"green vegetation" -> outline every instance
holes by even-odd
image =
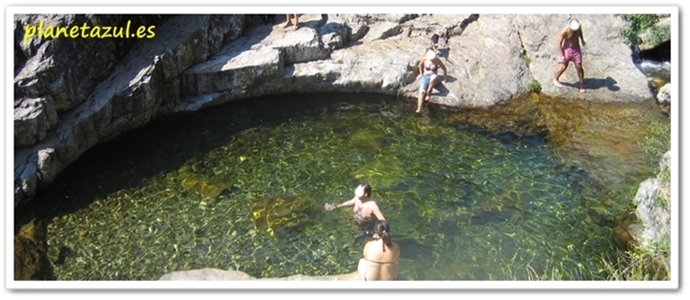
[[[652,42],[657,43],[667,38],[666,33],[660,28],[656,26],[656,25],[659,20],[659,15],[653,14],[625,14],[621,15],[617,15],[626,21],[630,22],[630,27],[621,30],[621,35],[629,45],[639,45],[643,40],[638,35],[649,28],[652,35]]]
[[[525,53],[524,52],[521,56],[522,60],[524,61],[527,66],[529,66],[531,62],[531,58]]]
[[[638,247],[633,250],[627,251],[613,264],[607,263],[607,268],[610,273],[610,280],[642,281],[643,280],[670,280],[670,268],[669,264],[670,258],[670,242],[666,240],[659,245],[658,244],[655,250],[650,250],[642,247]]]
[[[650,164],[658,166],[659,163],[662,157],[670,148],[671,130],[670,121],[655,121],[651,123],[647,130],[647,134],[638,141],[638,145],[644,150],[646,159]]]
[[[536,80],[532,80],[529,84],[528,87],[530,91],[536,93],[540,93],[542,89],[542,88],[541,84],[537,81]]]

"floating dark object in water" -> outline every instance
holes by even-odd
[[[546,139],[538,134],[529,132],[526,132],[522,137],[522,141],[528,144],[533,145],[543,145],[547,143]]]
[[[518,138],[518,136],[515,132],[509,131],[499,131],[492,133],[490,136],[497,138],[504,141],[509,141],[514,140]]]
[[[62,246],[59,251],[58,257],[56,261],[55,260],[55,264],[61,265],[65,263],[65,259],[70,255],[72,251],[69,247],[63,246]]]

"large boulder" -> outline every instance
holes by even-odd
[[[661,171],[657,177],[648,179],[641,183],[633,202],[636,206],[636,215],[638,222],[631,224],[628,228],[634,244],[640,245],[645,248],[653,250],[664,241],[670,241],[670,208],[669,184],[668,179],[663,176],[664,172],[670,172],[670,165],[671,152],[669,151],[664,155],[660,165]]]
[[[670,83],[666,83],[663,87],[660,88],[658,93],[657,96],[657,100],[659,104],[670,105],[672,99],[671,95],[672,91],[672,87]]]

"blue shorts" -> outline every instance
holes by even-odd
[[[437,75],[435,74],[426,74],[422,76],[421,80],[420,87],[419,91],[422,92],[426,93],[427,90],[430,83],[430,82],[432,75],[435,76]]]

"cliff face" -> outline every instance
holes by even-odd
[[[574,85],[556,89],[550,83],[557,64],[556,35],[566,25],[567,15],[440,15],[300,15],[300,28],[282,28],[283,17],[279,16],[274,24],[261,24],[257,16],[231,15],[136,16],[100,15],[15,15],[15,76],[14,80],[15,158],[14,180],[15,206],[22,205],[31,199],[38,189],[52,182],[63,169],[91,147],[146,123],[154,116],[182,111],[193,111],[234,100],[265,95],[298,92],[372,92],[400,95],[412,100],[418,96],[417,65],[431,41],[431,35],[443,32],[448,39],[440,39],[437,52],[448,69],[448,83],[433,93],[431,102],[456,107],[487,107],[528,93],[531,81],[541,82],[544,94],[593,101],[642,101],[652,97],[645,77],[633,64],[630,51],[617,34],[626,24],[612,15],[580,16],[587,43],[583,50],[587,93],[579,93]],[[42,22],[45,26],[118,25],[155,25],[155,37],[147,39],[50,39],[28,38],[25,43],[24,28]],[[563,83],[573,85],[578,79],[572,66],[562,77]]]

